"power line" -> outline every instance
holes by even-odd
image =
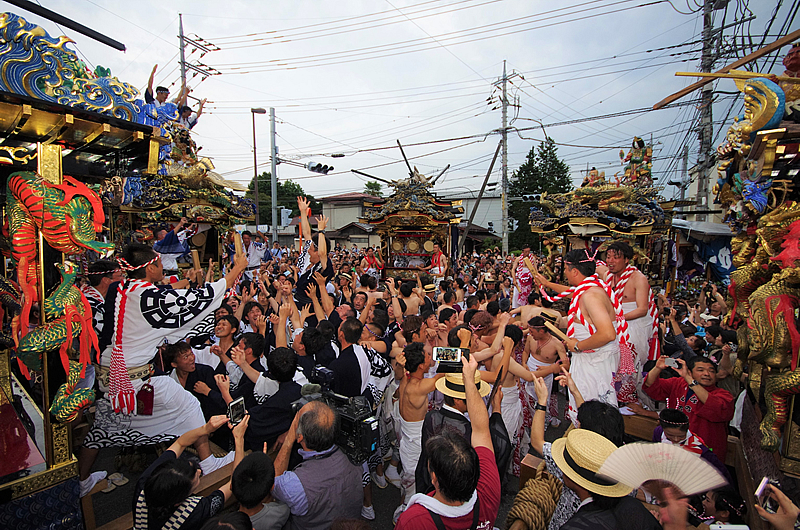
[[[413,39],[408,41],[364,48],[342,52],[336,52],[285,59],[275,59],[271,61],[272,65],[267,65],[262,62],[250,64],[246,63],[233,63],[241,66],[230,66],[214,65],[217,69],[226,73],[244,74],[287,69],[293,69],[342,64],[370,59],[389,57],[433,49],[439,46],[429,46],[407,51],[393,51],[395,50],[420,46],[425,46],[427,42],[420,42],[403,46],[398,45],[407,42],[414,42],[426,39]],[[450,44],[462,44],[490,39],[564,24],[598,17],[650,6],[666,2],[666,0],[654,0],[650,2],[604,12],[586,15],[563,21],[555,22],[508,32],[499,32],[500,30],[534,23],[539,21],[532,21],[513,24],[503,28],[484,29],[480,31],[475,30],[482,28],[487,28],[501,24],[508,24],[509,21],[485,25],[467,30],[452,32],[437,36],[440,41],[448,41],[492,32],[490,36],[464,40]],[[378,48],[390,48],[393,52],[365,57],[357,57],[387,50],[373,51],[369,50]],[[592,10],[630,2],[632,0],[621,0]],[[443,36],[471,31],[472,35],[457,35],[445,38]],[[250,70],[236,71],[249,64]],[[323,61],[329,61],[321,64],[302,64],[305,63],[319,63]],[[348,57],[356,57],[348,60],[337,60]],[[297,61],[293,64],[288,64],[289,61]],[[329,57],[334,55],[339,57]]]

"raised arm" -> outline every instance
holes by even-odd
[[[359,320],[365,325],[369,316],[370,309],[374,306],[376,302],[376,298],[368,296],[364,308],[359,316]]]
[[[323,235],[329,221],[329,218],[322,214],[318,219],[318,230],[320,233],[318,249],[319,258],[320,260],[321,270],[326,270],[328,262],[328,258],[327,239]]]
[[[314,314],[318,322],[323,321],[326,317],[319,299],[317,296],[317,283],[309,283],[305,293],[308,295],[312,302]]]
[[[472,428],[472,437],[471,441],[473,447],[485,447],[494,452],[489,429],[489,417],[487,409],[481,397],[475,384],[475,373],[477,369],[477,361],[472,357],[468,360],[462,357],[462,370],[467,409],[469,415]]]
[[[402,312],[397,294],[396,284],[394,278],[390,278],[385,281],[390,291],[392,298],[392,302],[391,300],[394,315],[397,322],[402,323],[404,319],[403,310]]]
[[[570,289],[570,287],[554,283],[546,279],[542,274],[536,273],[534,276],[536,283],[546,288],[556,291],[557,293],[561,293]]]
[[[708,282],[704,282],[701,289],[700,295],[698,301],[700,308],[700,313],[704,313],[706,311],[707,305],[706,289],[708,285]]]
[[[301,220],[300,225],[301,230],[300,234],[301,238],[301,247],[304,241],[311,240],[312,232],[308,217],[308,212],[310,208],[310,203],[307,198],[301,196],[297,197],[297,202],[300,213]]]
[[[276,340],[276,347],[287,347],[288,345],[286,334],[286,322],[291,314],[292,310],[291,306],[285,303],[279,307],[279,321],[276,327],[274,325],[274,329]]]
[[[158,67],[158,64],[155,64],[152,69],[151,73],[149,77],[148,84],[146,90],[147,91],[151,94],[152,97],[153,93],[153,88],[154,78],[156,71]]]
[[[321,273],[315,272],[313,276],[314,279],[317,283],[320,302],[326,319],[334,310],[334,303],[326,289],[325,278]]]
[[[232,288],[236,281],[246,269],[248,265],[248,259],[246,255],[242,254],[243,255],[235,255],[234,258],[233,266],[229,272],[225,276],[227,288]]]
[[[196,112],[197,118],[198,118],[202,115],[205,103],[208,101],[205,98],[201,100],[197,111]]]

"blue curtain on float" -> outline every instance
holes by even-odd
[[[732,262],[732,255],[730,242],[730,238],[726,237],[717,237],[707,242],[690,237],[688,237],[688,241],[694,245],[699,255],[711,270],[715,277],[726,284],[728,283],[730,274],[736,269]]]

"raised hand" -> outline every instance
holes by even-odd
[[[288,319],[292,313],[292,309],[291,305],[287,303],[283,303],[279,308],[279,315],[282,320]]]
[[[325,230],[329,222],[329,218],[323,214],[319,216],[317,226],[318,230],[323,231]]]
[[[240,366],[247,364],[246,355],[244,351],[241,347],[237,346],[231,352],[231,358],[233,362]]]
[[[255,326],[256,328],[258,333],[263,335],[266,331],[267,317],[263,315],[259,315],[256,319]]]
[[[300,314],[300,318],[301,322],[306,320],[311,314],[312,313],[311,308],[311,304],[305,304],[301,309]]]
[[[546,405],[548,398],[549,394],[547,386],[543,378],[539,377],[534,377],[534,387],[538,402],[541,405]]]
[[[316,284],[310,283],[309,283],[306,290],[307,295],[313,300],[313,299],[317,298],[317,288]]]
[[[308,199],[302,196],[297,196],[297,204],[300,211],[301,215],[306,215],[310,207],[310,203]]]
[[[324,276],[318,271],[313,274],[314,281],[315,280],[316,281],[318,285],[323,286],[326,284],[326,280]]]
[[[561,386],[568,388],[571,392],[575,393],[576,386],[569,371],[563,366],[561,366],[561,374],[556,376],[555,378]]]

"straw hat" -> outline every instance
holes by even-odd
[[[455,398],[464,400],[466,397],[463,378],[463,374],[459,373],[447,374],[444,378],[440,378],[436,383],[435,388],[445,395]],[[475,376],[475,383],[478,389],[480,396],[484,397],[491,392],[491,388],[489,384],[481,380],[480,371],[476,369]]]
[[[597,473],[605,461],[617,448],[612,442],[597,433],[584,429],[576,429],[569,432],[567,436],[552,442],[551,453],[554,461],[561,471],[565,475],[578,485],[593,493],[609,497],[622,497],[627,495],[632,491],[631,487],[600,477]]]
[[[424,291],[427,292],[434,292],[436,288],[435,285],[436,284],[428,284],[424,286]]]

